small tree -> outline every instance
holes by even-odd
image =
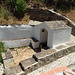
[[[26,1],[24,0],[6,0],[6,3],[9,9],[13,12],[16,17],[21,18],[23,15],[24,17],[24,14],[26,10]]]
[[[17,17],[19,17],[23,16],[26,11],[26,4],[25,0],[17,0],[17,3],[16,1],[17,5],[15,7],[15,13]]]

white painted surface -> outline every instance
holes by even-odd
[[[47,30],[43,28],[41,29],[40,30],[40,41],[41,43],[46,42],[47,42],[48,34]],[[44,33],[43,31],[44,29]]]
[[[39,42],[34,42],[32,39],[32,45],[34,49],[37,48],[39,48]]]
[[[53,30],[49,28],[46,24],[47,23],[42,22],[44,23],[41,23],[41,24],[34,27],[34,38],[40,41],[40,43],[41,43],[40,36],[40,30],[44,28],[47,30],[48,34],[47,41],[47,45],[48,47],[52,47],[53,37]],[[45,37],[42,37],[41,39],[45,39]]]
[[[20,26],[0,26],[0,40],[7,40],[20,39],[30,38],[33,37],[33,27],[29,25],[22,25]]]
[[[55,74],[58,75],[64,75],[62,71],[61,73]]]
[[[53,46],[67,42],[71,41],[70,40],[71,32],[71,28],[67,28],[67,29],[55,30],[53,36]]]
[[[30,20],[29,23],[29,25],[38,25],[42,23],[43,22],[37,21]]]
[[[17,47],[28,46],[30,44],[31,40],[32,39],[22,39],[18,40],[15,40],[3,41],[4,42],[4,46],[7,48],[12,48]]]
[[[11,41],[8,42],[8,43],[6,42],[7,46],[8,46],[9,43],[10,42],[11,45],[9,47],[11,47],[11,45],[12,45],[13,47],[15,47],[15,44],[16,46],[21,46],[19,45],[20,41],[19,42],[17,41],[17,43],[18,45],[16,45],[16,43],[13,42],[18,39],[25,39],[25,38],[30,38],[33,37],[39,41],[39,43],[47,41],[47,45],[48,47],[52,47],[56,45],[61,44],[70,41],[70,36],[71,36],[71,28],[64,28],[64,29],[53,30],[44,22],[39,25],[37,25],[33,27],[29,25],[11,26],[9,25],[9,26],[0,26],[0,40],[15,40],[11,42]],[[45,29],[45,30],[48,30],[45,33],[41,32],[41,29]],[[23,43],[22,46],[26,46],[24,44],[26,44],[26,43]],[[12,44],[14,44],[14,46]],[[48,32],[48,33],[47,33]],[[22,40],[21,40],[22,41]]]

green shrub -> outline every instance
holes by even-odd
[[[0,62],[2,62],[2,58],[1,53],[4,52],[5,52],[4,45],[1,41],[0,44]]]
[[[9,9],[13,12],[16,17],[21,18],[23,15],[24,17],[24,15],[26,11],[26,1],[24,0],[6,0],[6,5],[7,3],[8,9]]]
[[[30,42],[29,46],[32,48],[32,43]]]
[[[17,0],[16,4],[17,2],[17,5],[15,7],[15,13],[18,18],[19,16],[19,14],[21,18],[22,14],[23,16],[26,11],[26,4],[25,0]]]
[[[4,11],[4,19],[8,20],[9,14],[10,16],[10,10],[9,12],[6,8]]]
[[[58,0],[57,7],[58,8],[62,10],[66,10],[64,11],[70,10],[70,8],[75,7],[75,0]]]
[[[15,7],[16,3],[16,0],[6,0],[6,4],[10,7]]]

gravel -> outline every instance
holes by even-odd
[[[40,75],[41,73],[49,71],[55,68],[61,67],[61,66],[68,66],[69,69],[73,69],[74,68],[75,70],[74,65],[71,65],[71,64],[74,64],[75,63],[75,52],[63,57],[47,65],[40,67],[40,68],[30,73],[28,75]],[[69,66],[70,65],[70,66]]]

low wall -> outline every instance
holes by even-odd
[[[0,26],[0,40],[7,40],[20,39],[30,38],[33,37],[33,27],[29,25],[21,25],[19,26]]]
[[[17,47],[28,46],[30,44],[31,40],[32,39],[22,39],[18,40],[8,40],[10,41],[6,40],[8,41],[3,41],[4,43],[5,48],[12,48]]]
[[[75,45],[71,46],[67,48],[61,50],[59,51],[54,50],[56,49],[51,49],[45,50],[34,55],[33,56],[32,58],[27,59],[20,62],[19,64],[20,68],[21,66],[22,72],[23,70],[26,75],[29,73],[34,71],[42,66],[46,65],[58,59],[71,53],[75,52]],[[8,69],[11,71],[9,73],[9,71],[6,72],[10,74],[8,75],[12,74],[10,73],[12,71],[13,73],[12,69]],[[15,66],[14,70],[16,68]],[[7,68],[6,70],[8,70]],[[12,66],[12,68],[13,68],[13,67]],[[19,72],[20,72],[20,71],[19,70]],[[16,72],[16,74],[17,74],[17,73]],[[20,73],[20,75],[21,75],[21,74]]]

